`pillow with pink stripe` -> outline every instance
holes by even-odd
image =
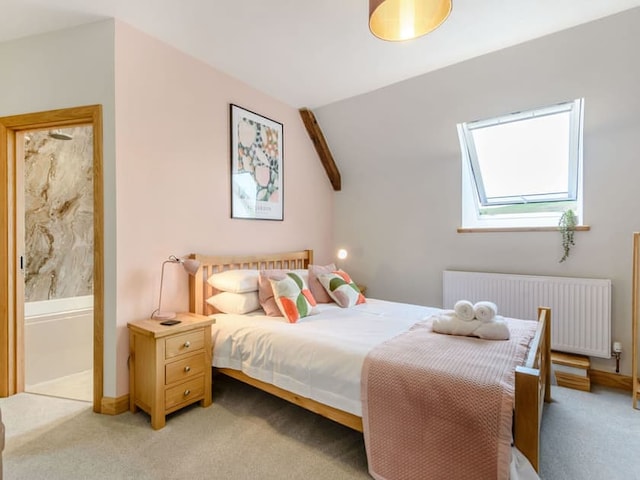
[[[281,279],[285,278],[286,274],[291,272],[295,273],[302,278],[305,283],[307,282],[308,274],[308,270],[269,269],[259,271],[258,282],[258,290],[259,302],[267,316],[275,316],[279,317],[283,316],[276,302],[272,286],[270,282],[271,279]]]
[[[318,303],[329,303],[333,301],[324,288],[318,279],[318,275],[323,274],[330,273],[336,270],[336,267],[334,263],[324,266],[311,264],[308,268],[309,274],[308,286],[312,294]]]
[[[360,291],[357,285],[353,282],[348,274],[342,270],[338,270],[331,273],[319,274],[318,279],[330,297],[341,307],[346,308],[367,302],[364,296]]]
[[[291,323],[295,323],[299,319],[307,316],[311,314],[316,302],[302,277],[292,272],[288,272],[283,279],[277,279],[271,278],[270,281],[276,302],[282,314]]]

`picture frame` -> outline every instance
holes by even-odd
[[[230,104],[231,146],[231,218],[238,219],[272,220],[283,221],[283,154],[284,140],[283,124],[234,104]]]

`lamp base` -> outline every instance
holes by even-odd
[[[176,313],[174,312],[169,312],[157,311],[153,313],[152,312],[151,318],[155,320],[163,321],[164,320],[168,320],[176,318]]]

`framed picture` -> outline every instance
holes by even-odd
[[[271,220],[283,220],[283,124],[232,104],[230,109],[231,127],[231,218]]]

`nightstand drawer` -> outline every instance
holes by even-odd
[[[176,356],[185,354],[199,350],[204,347],[204,329],[198,329],[193,331],[179,335],[176,335],[166,339],[165,350],[165,358],[169,359]]]
[[[165,408],[167,411],[183,403],[197,400],[203,397],[204,393],[204,376],[199,377],[166,390],[165,395]]]
[[[186,380],[194,376],[202,375],[204,371],[204,354],[200,353],[192,356],[169,363],[165,367],[165,386],[175,382]]]
[[[212,404],[212,386],[211,365],[213,349],[211,331],[211,325],[215,323],[215,319],[192,313],[177,313],[178,324],[170,326],[163,325],[155,319],[144,319],[128,322],[130,359],[129,366],[129,409],[134,414],[139,408],[150,414],[152,428],[156,430],[165,427],[166,415],[198,401],[203,408]]]

